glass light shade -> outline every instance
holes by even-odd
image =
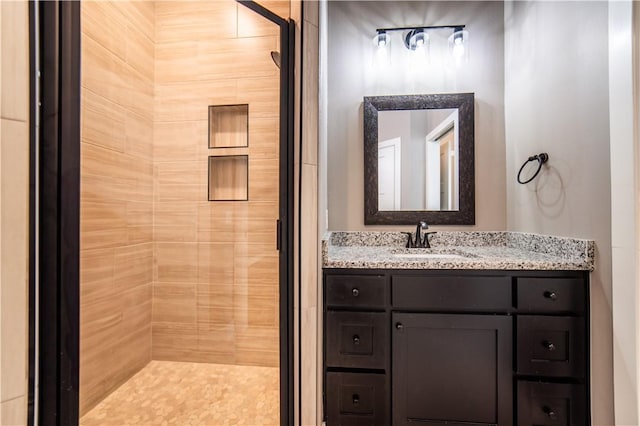
[[[409,50],[413,51],[424,48],[428,48],[429,40],[429,34],[422,29],[415,29],[408,32],[405,36],[405,45]]]
[[[379,48],[384,48],[388,47],[390,40],[390,38],[388,34],[384,31],[380,31],[374,36],[373,41],[374,46],[378,47]]]
[[[456,63],[465,62],[469,59],[469,32],[465,30],[460,30],[455,32],[448,38],[449,51],[453,59]]]
[[[390,34],[384,31],[379,31],[373,38],[374,49],[372,57],[373,60],[372,65],[374,68],[383,69],[387,68],[390,64],[390,59],[391,39]]]

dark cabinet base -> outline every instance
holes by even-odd
[[[373,270],[325,269],[324,274],[324,418],[328,426],[412,426],[416,425],[433,426],[586,426],[590,424],[589,378],[589,274],[582,271],[462,271],[426,270]]]
[[[506,316],[422,314],[394,313],[392,322],[394,326],[392,333],[392,390],[393,426],[410,425],[422,422],[437,425],[441,420],[449,423],[508,426],[512,424],[512,329],[511,318]]]

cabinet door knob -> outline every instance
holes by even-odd
[[[359,394],[353,394],[352,397],[352,401],[354,405],[358,405],[360,401],[360,397]]]
[[[557,414],[553,408],[545,405],[545,406],[542,407],[544,413],[551,419],[555,419],[557,418]]]
[[[359,345],[360,343],[360,336],[358,335],[354,335],[353,338],[353,342],[355,345]]]
[[[356,297],[359,295],[359,289],[357,288],[353,288],[352,290],[352,294],[355,298]]]
[[[397,330],[402,331],[404,327],[404,325],[403,324],[398,322],[395,326]]]
[[[545,291],[544,293],[544,297],[553,301],[557,300],[557,294],[553,291]]]
[[[543,341],[543,346],[549,351],[555,351],[556,349],[556,348],[555,344],[549,341]]]

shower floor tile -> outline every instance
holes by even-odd
[[[82,417],[80,426],[171,425],[192,426],[211,426],[234,425],[256,426],[279,425],[279,368],[162,361],[151,361],[148,365]]]

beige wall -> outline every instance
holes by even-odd
[[[609,92],[611,188],[611,237],[613,340],[613,371],[615,420],[617,425],[637,425],[640,421],[640,393],[639,389],[640,353],[638,345],[640,338],[640,294],[638,290],[640,249],[640,201],[638,133],[639,127],[638,115],[640,104],[640,71],[638,64],[640,50],[640,13],[637,2],[625,1],[611,1],[608,6],[609,18]]]
[[[0,2],[0,182],[0,402],[0,424],[9,426],[26,424],[27,342],[28,240],[28,178],[29,162],[28,107],[29,80],[28,65],[28,7],[25,1]]]
[[[591,277],[591,358],[593,425],[613,425],[612,333],[611,226],[611,180],[609,162],[609,136],[608,11],[606,2],[510,2],[505,5],[505,105],[506,140],[507,230],[592,239],[596,240],[596,268]],[[527,185],[516,184],[516,175],[521,164],[529,156],[546,151],[550,158],[539,177]]]
[[[322,347],[315,332],[322,316],[318,298],[318,259],[319,251],[318,228],[318,101],[319,79],[319,10],[317,1],[306,1],[303,6],[302,39],[302,60],[303,64],[302,87],[302,149],[301,182],[302,187],[301,206],[301,250],[301,328],[303,332],[301,336],[301,396],[302,402],[301,425],[315,425],[323,419],[316,402],[318,397],[322,395],[321,390],[322,384],[316,373],[323,363],[319,356]]]
[[[278,216],[279,118],[279,71],[270,57],[270,51],[279,50],[279,27],[233,0],[210,2],[157,2],[156,7],[156,40],[154,124],[154,171],[155,175],[154,236],[155,253],[153,307],[153,359],[275,366],[279,363],[278,282],[278,253],[275,246],[276,220]],[[207,197],[207,164],[208,155],[248,154],[249,158],[249,201],[208,202]],[[249,148],[207,149],[208,105],[249,104]],[[278,12],[288,14],[288,3],[274,3]]]
[[[83,2],[81,19],[82,31],[81,188],[81,215],[80,388],[80,411],[82,415],[151,360],[151,319],[153,251],[152,235],[153,213],[153,151],[154,7],[152,2]]]
[[[335,1],[328,3],[328,63],[327,76],[321,81],[328,87],[327,175],[329,222],[329,230],[364,230],[363,124],[362,103],[364,96],[466,92],[475,92],[475,154],[476,226],[448,227],[446,229],[485,230],[502,230],[506,225],[504,135],[504,77],[503,2],[465,2]],[[389,70],[373,65],[373,51],[372,40],[376,28],[416,25],[445,25],[466,24],[471,36],[471,46],[469,62],[458,68],[448,65],[449,57],[446,52],[438,51],[434,42],[431,48],[431,62],[424,68],[418,70],[402,55],[406,50],[400,39],[401,32],[394,33],[391,45],[392,65]],[[368,226],[367,229],[391,229],[400,227],[379,227]]]

